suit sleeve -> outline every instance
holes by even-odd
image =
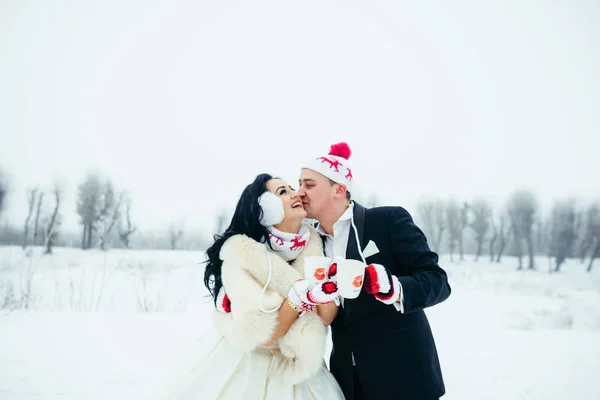
[[[420,228],[416,226],[410,214],[403,207],[395,207],[391,213],[390,236],[394,263],[403,274],[398,279],[402,287],[404,314],[424,309],[445,301],[449,297],[451,290],[446,273],[438,264],[438,255],[430,249],[426,237]]]

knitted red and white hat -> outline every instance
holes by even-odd
[[[302,168],[310,169],[319,173],[327,177],[333,181],[340,184],[344,184],[349,192],[352,192],[352,186],[353,180],[352,169],[349,162],[351,151],[349,145],[344,142],[340,142],[332,145],[328,154],[309,160]]]

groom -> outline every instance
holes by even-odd
[[[313,157],[301,169],[299,193],[308,217],[319,221],[318,229],[323,238],[325,253],[330,257],[340,256],[365,262],[365,276],[362,291],[356,299],[341,299],[341,306],[331,326],[333,345],[330,361],[330,369],[344,392],[346,399],[384,399],[431,400],[438,399],[446,393],[433,335],[424,309],[445,301],[451,293],[446,274],[438,264],[438,255],[431,250],[423,233],[414,223],[410,214],[403,207],[385,207],[365,208],[351,199],[353,176],[349,161],[350,149],[346,143],[332,145],[330,153]],[[379,251],[363,251],[368,244]]]

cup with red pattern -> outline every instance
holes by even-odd
[[[307,256],[304,260],[304,276],[306,280],[311,282],[316,283],[324,282],[328,277],[329,269],[331,265],[331,259],[327,257],[321,256]]]
[[[347,299],[353,299],[359,296],[363,285],[365,270],[365,264],[360,261],[350,259],[346,259],[341,257],[336,257],[335,262],[337,265],[337,285],[340,296]]]

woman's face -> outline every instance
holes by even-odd
[[[282,200],[284,208],[284,221],[290,219],[301,219],[305,218],[307,214],[303,206],[302,201],[297,192],[292,189],[287,183],[280,179],[272,179],[267,182],[267,189],[276,195]]]

